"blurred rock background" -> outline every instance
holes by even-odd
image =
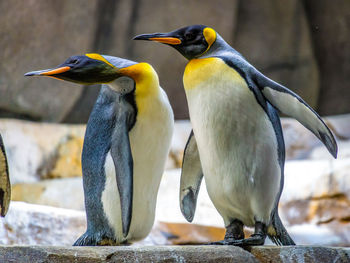
[[[294,120],[282,119],[287,153],[285,186],[280,205],[282,219],[296,242],[300,244],[317,244],[350,247],[350,114],[350,86],[347,81],[350,70],[350,0],[284,0],[255,1],[251,0],[189,1],[120,0],[88,1],[22,0],[0,1],[0,132],[3,137],[8,157],[12,186],[12,202],[6,219],[0,219],[0,244],[23,244],[70,245],[85,230],[85,222],[80,159],[86,122],[99,90],[98,86],[86,87],[56,80],[23,78],[23,74],[28,71],[47,68],[57,65],[72,55],[94,52],[149,62],[153,65],[159,74],[161,84],[168,94],[177,119],[186,119],[188,115],[182,84],[182,76],[186,61],[175,51],[159,44],[131,41],[132,36],[140,33],[169,31],[190,24],[205,24],[214,28],[263,73],[298,93],[322,115],[334,115],[325,119],[336,135],[339,147],[339,158],[334,160],[315,136]],[[173,141],[164,176],[160,188],[154,229],[147,239],[137,244],[183,244],[213,241],[222,238],[224,233],[222,220],[210,201],[203,183],[200,194],[194,224],[186,224],[178,206],[178,193],[180,169],[184,147],[191,128],[190,123],[185,120],[176,123]]]
[[[80,161],[85,125],[35,123],[30,121],[3,119],[0,123],[0,131],[6,144],[12,187],[12,200],[8,214],[5,219],[0,219],[0,244],[17,244],[70,245],[84,232],[85,225],[84,202]],[[350,114],[324,118],[337,137],[339,149],[338,159],[334,160],[318,139],[295,120],[283,118],[282,123],[286,144],[287,160],[285,170],[285,184],[280,203],[280,215],[290,233],[298,244],[311,244],[339,246],[350,246]],[[218,240],[224,236],[223,222],[210,200],[206,191],[205,182],[201,186],[196,213],[193,224],[187,224],[180,211],[178,200],[181,164],[184,147],[191,129],[190,121],[177,121],[171,148],[159,192],[156,214],[156,223],[150,236],[136,245],[149,244],[193,244]]]
[[[11,1],[0,1],[0,62],[0,117],[12,117],[40,121],[75,123],[85,123],[99,90],[96,86],[84,87],[70,83],[47,79],[36,79],[24,78],[23,74],[28,71],[56,66],[72,55],[94,52],[129,58],[138,61],[146,61],[151,63],[159,74],[161,84],[167,92],[178,120],[188,118],[188,113],[182,83],[182,75],[187,61],[174,50],[159,44],[130,40],[137,34],[149,32],[166,32],[184,26],[194,24],[204,24],[215,28],[224,38],[228,42],[246,57],[251,63],[268,76],[300,94],[306,101],[323,115],[338,114],[350,112],[350,92],[348,78],[350,70],[350,0],[287,0],[283,1],[275,0],[258,1],[250,0],[229,0],[209,1],[183,0],[177,1],[165,0],[161,1],[151,0],[91,0],[87,2],[82,0],[15,0]]]

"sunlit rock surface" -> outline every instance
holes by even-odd
[[[74,209],[84,211],[84,198],[82,181],[82,177],[76,177],[74,178],[65,178],[59,179],[43,180],[38,182],[28,183],[20,183],[12,185],[12,195],[11,197],[13,201],[21,201],[29,203],[52,206],[57,207],[70,209]]]
[[[3,136],[5,146],[8,157],[9,169],[12,184],[24,182],[34,182],[45,178],[64,177],[72,177],[81,176],[81,163],[80,159],[85,131],[85,126],[81,125],[68,125],[41,123],[8,119],[2,119],[0,122],[0,131]]]
[[[5,245],[44,245],[67,246],[72,245],[77,238],[86,231],[86,227],[85,212],[40,205],[35,205],[22,202],[12,201],[9,211],[5,218],[0,218],[0,244]],[[191,224],[161,222],[156,222],[151,232],[147,238],[133,244],[133,246],[154,245],[191,244],[199,244],[223,239],[224,235],[224,228],[212,227]]]
[[[25,263],[32,262],[48,262],[52,263],[65,262],[85,263],[106,262],[112,263],[117,262],[165,262],[184,263],[205,262],[259,263],[287,263],[291,262],[304,263],[336,263],[345,263],[350,261],[350,249],[341,248],[319,247],[315,246],[309,247],[300,246],[294,247],[255,247],[249,250],[243,250],[242,248],[231,246],[160,246],[130,247],[59,247],[37,246],[22,246],[0,247],[0,262],[7,262]]]
[[[80,159],[85,131],[85,125],[72,125],[39,123],[7,119],[2,119],[0,122],[0,131],[3,137],[7,152],[12,184],[23,182],[32,182],[44,179],[81,176],[81,163]],[[320,141],[310,132],[295,120],[286,118],[282,118],[282,124],[284,133],[286,148],[286,160],[313,159],[330,159],[332,158]],[[175,125],[174,135],[168,160],[166,165],[166,169],[172,169],[181,167],[184,148],[191,130],[191,125],[189,121],[177,121]],[[350,124],[350,114],[329,117],[325,119],[336,135],[339,146],[339,158],[343,158],[350,157]]]

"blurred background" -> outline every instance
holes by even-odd
[[[85,123],[100,89],[93,86],[85,87],[51,79],[24,78],[23,74],[28,71],[56,66],[72,55],[78,55],[93,52],[123,57],[138,61],[145,61],[151,63],[159,74],[162,87],[167,91],[177,119],[187,119],[188,113],[182,83],[182,76],[186,62],[184,58],[174,50],[159,44],[130,40],[137,34],[150,32],[167,32],[190,24],[204,24],[212,27],[230,44],[266,75],[298,93],[323,116],[350,112],[350,92],[348,78],[350,70],[350,0],[286,0],[282,1],[276,0],[257,1],[251,0],[230,0],[210,1],[182,0],[178,1],[164,0],[160,1],[152,0],[74,0],[15,0],[13,1],[0,1],[0,60],[0,117],[11,117],[39,121],[74,123]]]
[[[212,27],[230,44],[266,75],[298,93],[322,115],[333,115],[325,119],[336,135],[339,146],[339,158],[334,161],[314,135],[291,119],[282,119],[287,151],[286,180],[280,208],[283,220],[296,241],[301,244],[350,245],[350,89],[349,81],[350,65],[350,0],[267,0],[263,1],[245,0],[177,0],[88,0],[14,0],[10,1],[0,0],[0,132],[3,136],[8,157],[12,185],[12,202],[8,216],[0,221],[0,244],[37,244],[70,245],[84,230],[85,226],[80,158],[86,122],[99,91],[99,86],[83,86],[47,78],[26,78],[22,75],[29,71],[49,68],[58,65],[71,56],[93,52],[152,63],[159,75],[161,85],[167,92],[177,120],[175,134],[158,200],[156,223],[152,238],[147,241],[154,244],[203,242],[223,238],[223,222],[209,200],[203,185],[194,222],[208,228],[185,228],[181,224],[185,222],[178,207],[178,185],[183,149],[191,128],[188,118],[187,104],[183,89],[182,76],[187,61],[175,50],[160,44],[130,40],[137,34],[170,31],[190,24],[202,24]],[[167,237],[164,232],[172,233]],[[35,206],[27,203],[40,204]]]

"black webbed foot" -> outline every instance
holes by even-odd
[[[230,237],[226,235],[224,240],[209,243],[206,245],[229,245],[245,247],[246,246],[256,246],[263,245],[265,241],[266,237],[266,226],[265,224],[260,222],[256,222],[255,225],[255,232],[249,238],[243,239],[245,238],[239,239],[234,238],[236,237]],[[243,236],[244,238],[244,233]]]

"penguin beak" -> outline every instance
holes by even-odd
[[[68,71],[71,69],[69,66],[62,66],[64,67],[53,68],[55,69],[50,69],[35,71],[29,72],[24,74],[26,75],[23,76],[49,76],[56,77],[54,76]]]
[[[182,43],[181,39],[172,35],[171,33],[156,33],[152,34],[142,34],[137,36],[132,39],[135,40],[143,40],[154,41],[165,44],[174,45],[178,45]]]

